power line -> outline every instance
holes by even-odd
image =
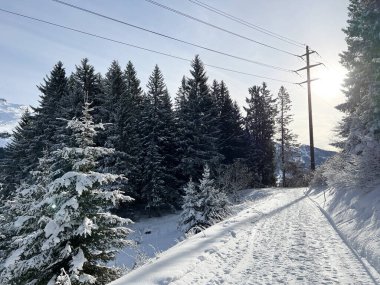
[[[304,48],[305,44],[299,42],[289,38],[270,31],[257,25],[255,25],[249,22],[237,17],[218,9],[214,7],[197,0],[188,0],[191,2],[196,5],[200,6],[208,10],[234,21],[246,26],[263,33],[281,40],[299,47]]]
[[[15,12],[14,12],[0,8],[0,12],[1,11],[18,16],[32,20],[40,22],[54,26],[68,30],[83,34],[101,39],[116,43],[121,44],[135,48],[163,55],[186,61],[190,61],[189,60],[181,57],[179,57],[162,52],[157,51],[150,49],[127,43],[117,40],[102,36],[88,32],[62,25],[58,24],[52,22],[29,16]]]
[[[250,28],[265,34],[283,41],[296,46],[303,48],[305,47],[305,44],[299,42],[295,40],[289,38],[270,31],[257,25],[255,25],[251,23],[226,12],[204,3],[198,0],[188,0],[192,3],[222,16],[239,23]]]
[[[109,16],[92,11],[75,5],[58,0],[51,0],[53,1],[72,8],[80,10],[84,12],[92,14],[109,20],[129,26],[137,29],[157,35],[163,37],[179,42],[196,47],[202,49],[232,58],[251,63],[280,71],[293,73],[293,71],[288,69],[268,64],[241,57],[236,55],[231,54],[213,49],[197,44],[193,43],[183,40],[154,31],[138,26],[128,23],[124,21],[113,18]]]
[[[64,29],[96,38],[123,45],[138,49],[157,54],[172,58],[179,60],[188,62],[192,62],[192,60],[187,58],[182,57],[159,51],[139,46],[121,41],[99,35],[92,33],[73,28],[48,21],[33,17],[22,14],[4,9],[0,8],[0,11],[10,14],[28,19],[46,24]],[[242,74],[254,77],[261,78],[273,81],[282,82],[284,83],[295,84],[294,82],[268,77],[258,75],[244,72],[223,67],[213,65],[209,64],[203,64],[206,66],[218,69],[235,73]]]
[[[297,57],[299,57],[298,55],[288,51],[270,45],[239,34],[221,27],[197,18],[185,13],[157,2],[152,0],[144,0],[147,2],[172,12],[190,19],[206,25],[219,30],[235,36],[263,46],[283,53]]]
[[[273,81],[286,83],[291,84],[296,84],[296,83],[284,80],[276,79],[269,77],[262,76],[254,74],[244,72],[230,69],[213,65],[207,64],[203,64],[206,66],[214,68],[231,72],[241,74],[255,77],[269,80]]]

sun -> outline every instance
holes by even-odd
[[[322,98],[326,100],[333,100],[337,98],[342,96],[342,91],[345,75],[344,69],[330,69],[324,68],[314,75],[318,78],[313,84],[312,90],[315,95]]]

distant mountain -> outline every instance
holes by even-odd
[[[330,151],[318,148],[314,148],[316,166],[322,165],[327,159],[333,156],[333,155],[337,153],[333,151]],[[305,166],[308,167],[310,166],[310,146],[308,145],[301,145],[300,147],[301,159]]]
[[[317,167],[321,165],[328,159],[333,156],[336,152],[322,149],[314,147],[315,161]],[[310,149],[309,145],[300,145],[299,150],[300,155],[300,159],[305,169],[310,169]],[[276,143],[276,172],[279,176],[280,170],[280,157],[279,159],[280,151],[280,144]]]
[[[0,148],[3,148],[10,140],[11,135],[13,131],[17,125],[22,115],[27,108],[26,106],[18,104],[9,103],[4,99],[0,99]]]

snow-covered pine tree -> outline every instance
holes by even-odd
[[[210,169],[208,165],[205,165],[203,173],[202,178],[199,183],[199,202],[198,200],[199,211],[201,214],[201,218],[199,218],[199,225],[204,228],[208,227],[221,220],[227,216],[229,212],[229,202],[227,196],[221,190],[214,187],[214,180],[210,176]]]
[[[169,208],[178,203],[179,195],[177,189],[177,183],[173,169],[177,166],[175,136],[174,116],[169,95],[161,72],[157,65],[156,65],[147,85],[148,90],[145,96],[145,100],[142,124],[140,131],[142,134],[142,147],[145,151],[144,160],[142,191],[142,196],[145,206],[148,211],[149,215],[156,213],[159,209]]]
[[[347,98],[346,102],[336,107],[345,113],[345,117],[340,126],[340,133],[344,139],[340,145],[344,149],[344,153],[351,156],[352,163],[357,164],[364,177],[375,177],[379,175],[380,171],[380,57],[379,49],[380,43],[380,2],[377,0],[369,0],[363,1],[355,0],[351,0],[348,8],[349,12],[348,26],[344,31],[346,34],[347,50],[341,54],[341,63],[347,68],[348,72],[347,78],[345,82],[345,94]]]
[[[185,195],[183,199],[182,211],[180,217],[178,226],[181,231],[187,233],[193,229],[195,232],[199,231],[201,223],[200,219],[202,215],[199,211],[199,192],[196,185],[193,181],[191,177],[189,181],[185,186],[184,191]]]
[[[34,215],[33,208],[42,198],[46,191],[45,187],[51,181],[52,173],[48,172],[53,159],[47,157],[47,152],[44,152],[43,158],[39,159],[39,164],[36,170],[32,172],[29,180],[30,184],[24,183],[11,193],[0,207],[0,230],[1,234],[0,239],[0,284],[26,284],[27,282],[18,276],[13,279],[13,272],[8,270],[19,258],[28,245],[29,240],[33,240],[33,234],[38,235],[42,232],[38,227],[38,221],[42,214]],[[38,262],[32,259],[31,265],[34,261],[38,267]],[[32,248],[36,251],[40,249]]]
[[[293,115],[290,113],[291,109],[291,102],[289,94],[285,88],[281,86],[278,93],[277,102],[277,111],[278,111],[276,119],[278,136],[277,142],[278,141],[280,145],[278,155],[280,162],[280,168],[282,175],[281,183],[283,188],[284,187],[290,186],[287,180],[287,174],[290,178],[298,174],[300,171],[301,166],[299,162],[299,145],[296,140],[297,136],[293,133],[289,127],[290,124],[293,120]]]
[[[59,149],[51,153],[40,161],[40,167],[34,174],[33,183],[20,187],[8,201],[4,209],[7,215],[5,224],[9,226],[6,236],[8,241],[5,261],[1,262],[0,273],[0,283],[13,285],[24,284],[54,284],[62,268],[67,272],[73,285],[78,284],[105,284],[117,277],[119,271],[115,268],[111,268],[106,264],[115,257],[117,250],[131,243],[126,238],[130,231],[125,226],[131,220],[121,218],[110,213],[110,209],[122,201],[131,201],[130,197],[125,196],[117,189],[117,183],[124,176],[95,172],[96,161],[99,156],[111,154],[114,150],[94,146],[94,139],[97,129],[103,127],[93,123],[89,103],[85,102],[82,117],[68,122],[68,127],[73,130],[75,146]]]
[[[312,182],[314,186],[327,186],[337,189],[370,189],[378,185],[380,174],[380,55],[379,51],[380,41],[380,2],[376,0],[350,0],[348,11],[348,27],[343,30],[346,34],[347,50],[341,54],[341,63],[348,71],[344,85],[346,98],[346,102],[337,106],[338,110],[344,112],[345,116],[337,129],[342,139],[333,145],[344,149],[328,161],[317,171]]]
[[[267,86],[264,82],[261,86],[254,86],[249,89],[250,97],[245,99],[249,107],[244,107],[246,113],[245,122],[246,130],[248,134],[249,151],[247,161],[248,165],[259,180],[254,182],[259,186],[275,184],[275,164],[274,166],[275,152],[274,143],[273,139],[275,131],[275,114],[276,116],[275,100],[271,98],[270,92],[267,88]]]
[[[186,233],[191,231],[195,233],[212,225],[226,217],[229,213],[229,202],[227,196],[219,189],[214,188],[214,180],[210,178],[210,168],[206,165],[205,165],[201,180],[199,181],[199,185],[195,184],[191,178],[184,189],[185,193],[181,216],[179,222],[179,228]]]
[[[362,143],[367,144],[363,140],[370,139],[380,141],[380,59],[379,52],[380,38],[378,37],[380,30],[380,5],[379,1],[373,0],[364,1],[352,0],[349,6],[349,18],[348,22],[349,26],[344,30],[347,36],[346,41],[348,46],[347,50],[341,54],[341,62],[348,70],[348,77],[345,82],[347,101],[337,108],[346,113],[346,118],[341,126],[342,134],[346,138],[345,150],[355,153],[361,150],[355,150],[356,147],[364,147]]]
[[[212,97],[207,82],[207,78],[203,64],[197,55],[191,64],[192,70],[190,70],[191,76],[185,82],[185,86],[181,87],[177,95],[177,108],[176,112],[179,134],[179,147],[181,155],[181,160],[179,168],[187,181],[191,177],[197,179],[201,177],[203,166],[206,164],[215,165],[219,163],[222,157],[218,150],[217,145],[219,134],[219,129],[217,125],[217,108],[215,102]]]

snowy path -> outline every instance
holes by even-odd
[[[303,189],[289,189],[287,190],[272,190],[272,194],[256,202],[247,202],[243,211],[198,235],[191,238],[177,245],[161,255],[157,260],[134,271],[111,284],[115,285],[128,284],[174,284],[178,285],[191,284],[344,284],[377,284],[363,265],[341,239],[318,208],[303,194]]]

